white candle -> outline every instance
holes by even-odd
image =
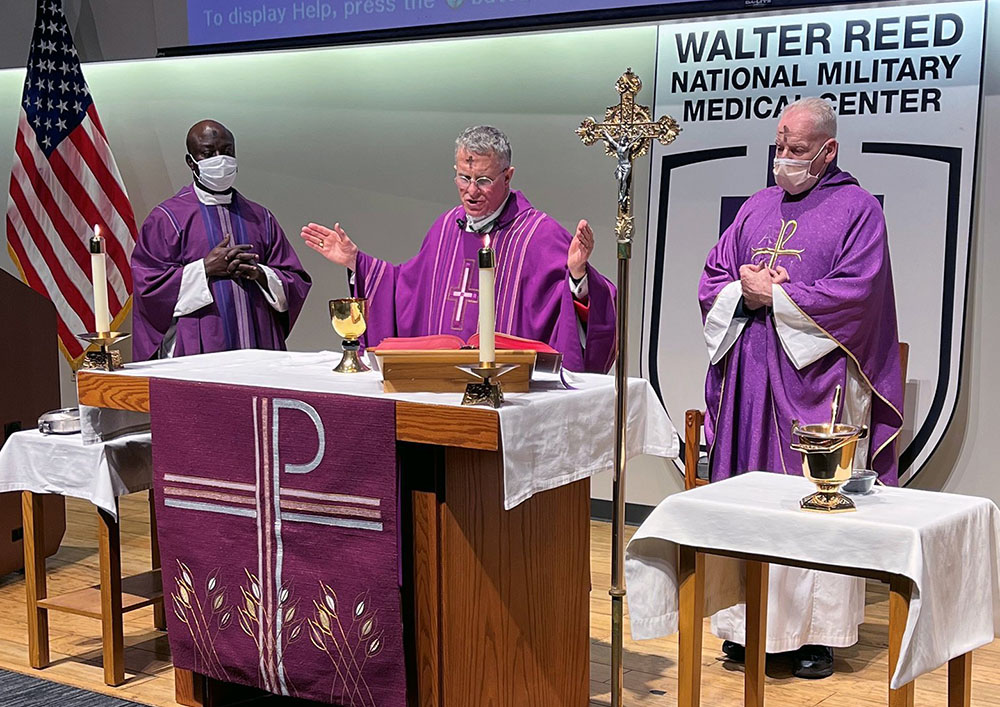
[[[93,302],[95,317],[95,327],[97,333],[110,333],[110,320],[108,304],[105,253],[104,239],[100,235],[100,227],[95,225],[95,231],[90,240],[90,245],[93,293]]]
[[[480,361],[483,365],[495,363],[495,270],[494,251],[487,246],[478,251],[479,269],[479,337]]]

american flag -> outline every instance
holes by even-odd
[[[95,330],[88,240],[97,224],[106,240],[108,297],[113,330],[127,314],[131,303],[132,280],[128,261],[137,235],[133,212],[83,74],[60,1],[38,2],[16,139],[6,218],[8,249],[25,283],[54,302],[57,310],[59,346],[75,369],[86,350],[76,334]]]

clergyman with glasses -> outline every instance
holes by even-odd
[[[501,131],[488,125],[468,128],[456,139],[455,180],[461,204],[440,215],[428,231],[416,256],[397,266],[361,251],[338,222],[331,228],[310,222],[300,233],[306,244],[333,262],[349,269],[353,295],[369,299],[369,314],[366,345],[375,346],[385,337],[454,334],[466,340],[478,329],[478,250],[488,243],[496,251],[496,331],[545,342],[562,353],[565,367],[575,371],[607,372],[615,357],[615,287],[588,262],[594,247],[594,233],[585,219],[580,221],[573,236],[549,215],[533,207],[524,194],[509,188],[514,172],[509,141]]]

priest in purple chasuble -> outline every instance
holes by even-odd
[[[135,361],[245,348],[282,349],[312,283],[271,211],[234,190],[237,168],[234,135],[222,125],[211,120],[197,123],[188,133],[186,161],[194,176],[193,184],[184,187],[174,196],[155,207],[143,223],[131,260],[134,284],[133,353]]]
[[[790,449],[792,420],[810,423],[829,421],[835,385],[845,391],[839,422],[868,426],[869,438],[858,445],[854,467],[876,469],[883,483],[897,484],[896,440],[902,424],[902,388],[894,295],[884,214],[877,199],[862,188],[854,177],[837,167],[836,115],[828,102],[815,97],[788,105],[778,124],[774,170],[777,185],[760,191],[749,198],[708,256],[699,291],[710,364],[707,378],[705,430],[711,481],[754,470],[802,475],[801,454]],[[796,673],[802,677],[824,677],[832,672],[832,646],[848,646],[857,641],[857,625],[863,622],[864,580],[774,565],[771,569],[767,652],[797,651]],[[738,656],[744,639],[743,605],[713,616],[713,631],[726,640],[725,651]]]
[[[588,262],[594,246],[594,234],[585,220],[580,222],[573,237],[547,214],[535,208],[521,192],[509,189],[514,170],[510,163],[510,144],[502,132],[490,126],[468,128],[456,141],[455,180],[462,203],[438,217],[427,233],[416,257],[398,266],[359,250],[338,223],[332,229],[313,223],[301,229],[307,244],[335,263],[348,267],[353,295],[369,299],[369,315],[365,343],[372,347],[387,337],[453,334],[466,340],[478,330],[478,250],[488,243],[496,252],[496,331],[544,342],[562,353],[565,367],[576,371],[607,372],[615,357],[615,287]]]

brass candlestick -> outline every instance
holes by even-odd
[[[462,370],[482,380],[468,383],[462,401],[462,405],[488,405],[494,408],[499,408],[504,401],[502,387],[499,378],[519,366],[512,364],[498,365],[494,363],[481,362],[479,365],[457,366]]]
[[[112,350],[111,347],[129,337],[129,333],[110,331],[108,332],[85,332],[76,336],[91,346],[98,346],[100,350],[92,351],[87,351],[81,365],[81,369],[88,370],[102,370],[111,371],[122,368],[124,366],[120,351]]]

